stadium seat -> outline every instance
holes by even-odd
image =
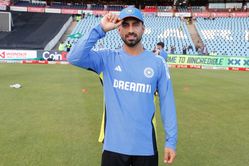
[[[249,47],[249,43],[246,35],[249,33],[249,18],[219,18],[211,19],[197,18],[196,21],[195,25],[200,36],[203,42],[207,47],[209,52],[213,51],[217,51],[218,56],[219,55],[232,56],[249,56],[244,50],[247,50]]]
[[[165,50],[169,50],[171,45],[175,46],[176,48],[175,54],[182,54],[182,47],[192,45],[193,48],[195,48],[187,28],[186,24],[179,19],[181,18],[173,17],[164,17],[148,16],[144,16],[145,24],[146,29],[142,40],[145,48],[149,50],[153,50],[157,42],[161,41],[165,43]],[[99,49],[104,46],[107,48],[114,49],[120,48],[122,45],[122,41],[119,36],[117,30],[115,30],[107,33],[105,38],[98,41],[94,48]],[[102,17],[89,16],[84,19],[80,21],[74,29],[72,34],[77,33],[85,34],[90,31],[90,29],[99,23]],[[79,39],[74,39],[68,38],[66,42],[69,41],[74,44]],[[187,54],[196,54],[195,50],[190,50]]]

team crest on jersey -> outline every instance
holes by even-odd
[[[152,68],[148,67],[144,69],[144,75],[148,78],[152,78],[154,75],[154,70]]]

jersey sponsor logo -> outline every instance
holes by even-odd
[[[122,72],[122,70],[120,66],[118,66],[120,65],[116,66],[114,70],[120,72]]]
[[[154,70],[152,68],[148,67],[144,69],[144,75],[148,78],[152,78],[154,75]]]
[[[114,79],[113,83],[113,87],[121,90],[136,92],[143,93],[151,93],[151,85],[149,84],[139,83],[126,81]]]

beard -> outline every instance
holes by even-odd
[[[138,35],[134,33],[130,33],[126,35],[123,37],[122,35],[121,38],[125,44],[129,47],[134,47],[135,46],[141,41],[142,37],[143,36],[138,36]],[[134,38],[135,39],[127,39],[131,34]]]

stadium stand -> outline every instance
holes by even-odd
[[[71,3],[56,2],[51,2],[51,3],[50,7],[53,8],[57,8],[62,9],[60,8],[71,9],[83,9],[83,10],[87,9],[87,4],[81,3],[73,3],[75,4]]]
[[[158,12],[172,12],[172,6],[158,6]]]
[[[190,7],[192,12],[203,12],[205,9],[205,7],[199,6],[192,6]]]
[[[194,45],[191,38],[187,28],[186,23],[181,21],[179,17],[161,17],[149,16],[145,16],[145,25],[146,29],[143,38],[144,47],[149,50],[153,50],[157,42],[161,41],[165,43],[165,48],[168,48],[168,53],[170,46],[176,46],[175,54],[182,54],[182,49],[185,45],[186,47],[190,45],[194,48]],[[122,42],[119,36],[117,31],[111,31],[107,33],[106,38],[99,40],[94,49],[100,49],[104,47],[112,49],[116,49],[122,47]],[[83,34],[88,33],[93,26],[97,25],[100,21],[101,17],[89,16],[79,22],[71,34],[76,34],[78,33]],[[70,43],[76,43],[78,40],[78,38],[67,38],[66,42],[70,40]],[[190,50],[187,54],[196,54],[195,50]]]
[[[177,8],[178,12],[189,12],[190,11],[187,6],[178,6]]]
[[[211,19],[197,18],[195,25],[200,36],[204,44],[206,45],[209,52],[217,52],[218,55],[239,56],[249,56],[249,43],[248,39],[249,29],[249,19],[248,17],[246,18],[219,18]]]
[[[17,12],[16,12],[12,12],[13,23],[14,25],[12,32],[0,32],[0,48],[3,49],[43,49],[50,50],[58,41],[67,28],[66,25],[70,23],[71,16],[69,15],[56,14],[40,13]]]
[[[38,1],[34,3],[33,3],[26,1],[19,1],[14,4],[17,6],[23,6],[38,7],[45,7],[46,6],[46,2],[40,1],[39,3]]]
[[[199,44],[201,49],[206,46],[208,53],[214,52],[218,55],[239,56],[249,56],[249,28],[249,18],[218,18],[220,17],[210,19],[208,18],[194,18],[195,28],[192,24],[191,17],[183,14],[194,12],[205,17],[209,17],[217,13],[210,13],[213,11],[225,11],[230,14],[223,17],[229,17],[232,12],[239,12],[247,10],[248,4],[236,3],[217,3],[201,4],[201,6],[181,5],[175,5],[164,3],[155,5],[155,2],[147,2],[142,5],[145,16],[145,22],[146,30],[142,40],[144,44],[145,48],[152,50],[157,42],[161,41],[165,43],[165,48],[170,53],[171,46],[176,47],[175,54],[182,54],[184,47],[196,48]],[[49,43],[49,39],[44,40],[45,36],[54,36],[65,22],[59,23],[59,15],[63,17],[70,17],[64,13],[71,14],[75,12],[86,12],[86,18],[78,22],[76,27],[71,33],[65,41],[65,36],[61,41],[67,42],[68,41],[73,44],[77,42],[79,38],[90,30],[94,26],[100,22],[101,15],[109,11],[119,11],[123,9],[125,5],[119,4],[115,2],[110,3],[82,2],[73,2],[65,1],[61,2],[35,1],[15,1],[15,6],[19,6],[41,8],[57,8],[62,10],[56,10],[63,14],[58,14],[54,21],[45,19],[45,17],[53,14],[35,13],[31,14],[41,18],[35,18],[35,16],[25,16],[32,13],[23,13],[20,17],[13,15],[14,25],[14,31],[9,33],[4,32],[0,33],[0,48],[31,49],[44,49],[49,47],[44,43]],[[106,38],[98,42],[94,48],[98,49],[105,47],[113,49],[121,47],[122,42],[116,30],[107,33]],[[189,49],[186,54],[198,54],[196,49]],[[239,5],[238,9],[227,12],[233,7]],[[75,11],[70,10],[66,12],[62,9],[75,9]],[[27,18],[34,21],[37,23],[29,22]],[[76,16],[76,20],[78,20],[77,14],[72,14]],[[50,22],[47,27],[44,24]],[[54,30],[54,33],[47,30]],[[190,20],[186,23],[184,20]],[[167,17],[160,17],[162,16],[169,16]],[[43,34],[42,37],[38,35]],[[176,16],[180,13],[179,17]],[[55,25],[59,26],[54,28]],[[98,15],[95,16],[90,14]],[[177,17],[172,17],[174,15]]]
[[[107,10],[110,11],[121,11],[124,7],[120,5],[108,5]]]
[[[172,46],[176,47],[175,54],[182,54],[182,50],[184,46],[188,47],[186,46],[192,45],[193,48],[195,46],[194,45],[191,38],[187,28],[186,23],[182,21],[179,17],[156,17],[150,16],[145,18],[146,33],[143,39],[145,44],[145,47],[149,49],[153,49],[154,47],[154,43],[158,42],[156,41],[161,41],[165,43],[165,47],[169,50],[170,48],[168,47]],[[191,54],[196,54],[192,50],[188,53]]]
[[[85,9],[94,10],[102,10],[115,11],[119,11],[123,9],[124,7],[121,5],[112,5],[94,4],[76,3],[57,2],[52,2],[49,4],[45,3],[47,2],[42,2],[42,1],[38,3],[39,2],[34,3],[34,2],[23,1],[19,1],[15,3],[15,6],[35,7],[46,7],[64,9],[78,9],[87,10]]]
[[[104,5],[100,4],[92,4],[91,6],[91,10],[104,10]]]

